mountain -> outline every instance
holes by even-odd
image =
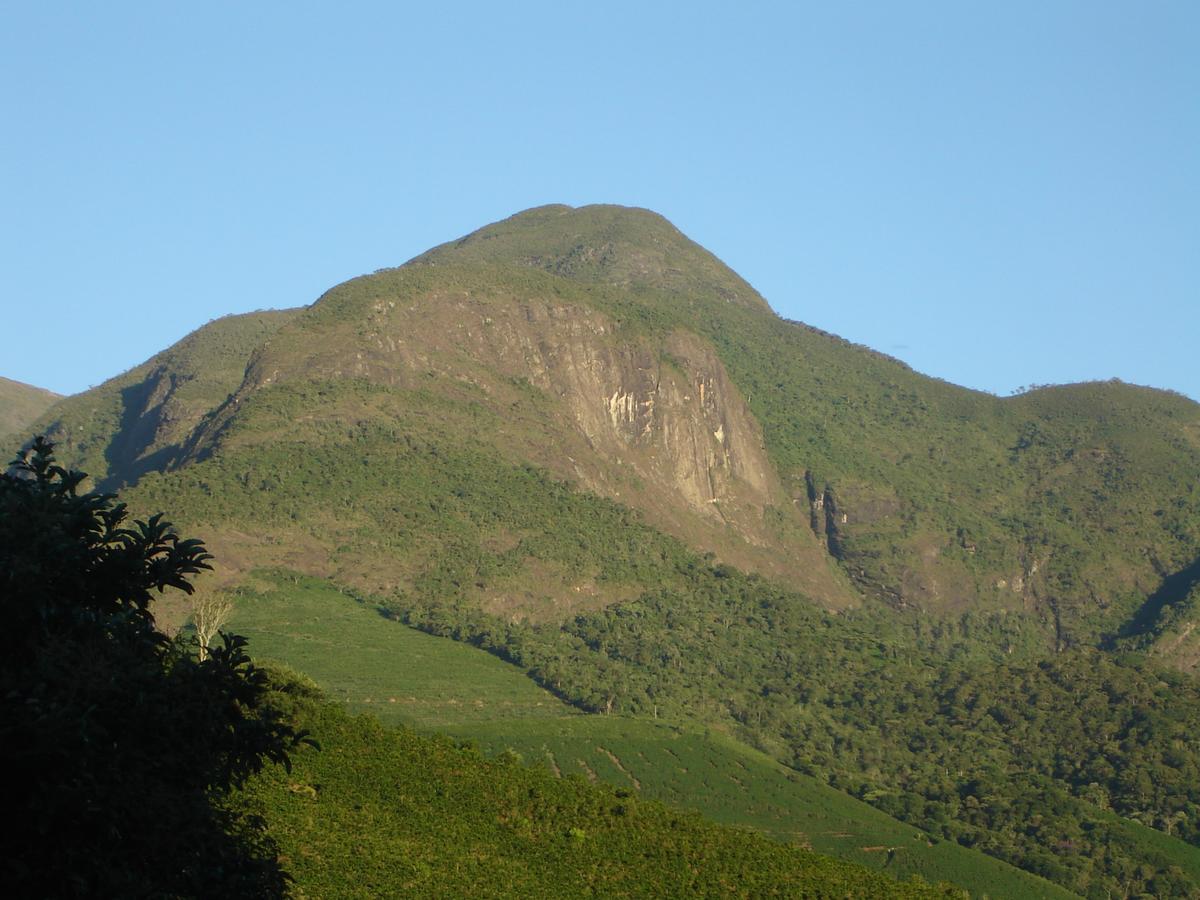
[[[624,292],[592,305],[663,337],[685,331],[708,341],[761,426],[770,460],[795,505],[810,507],[817,534],[863,592],[934,611],[967,607],[1036,608],[1053,624],[1059,643],[1091,642],[1119,627],[1164,579],[1195,562],[1198,550],[1196,472],[1200,470],[1200,406],[1180,396],[1116,383],[1046,388],[1003,400],[920,376],[896,361],[770,314],[752,289],[710,257],[683,285],[678,270],[699,251],[664,221],[648,213],[593,208],[572,212],[555,207],[518,216],[418,258],[425,265],[535,266],[575,281],[622,286]],[[673,248],[650,256],[635,247]]]
[[[1200,406],[1178,395],[1113,382],[1044,388],[1003,400],[922,376],[892,359],[776,316],[748,284],[656,214],[620,207],[533,209],[425,253],[399,269],[385,270],[335,287],[307,309],[231,318],[211,324],[146,364],[72,400],[40,425],[67,441],[61,449],[109,486],[133,483],[143,473],[269,445],[285,432],[293,446],[335,427],[387,428],[412,440],[436,433],[445,445],[487,453],[495,466],[534,466],[550,477],[632,508],[651,526],[745,570],[783,581],[831,609],[855,606],[863,595],[932,612],[974,609],[1032,611],[1046,623],[1047,641],[1060,646],[1095,643],[1126,630],[1150,595],[1200,558]],[[538,601],[475,594],[482,606],[530,613]],[[406,566],[385,565],[376,588],[405,586]],[[622,595],[593,586],[579,592],[592,607]]]
[[[0,437],[23,430],[45,412],[61,396],[50,391],[5,378],[0,377]]]
[[[1200,891],[1200,756],[1187,734],[1200,724],[1200,697],[1188,672],[1196,664],[1200,549],[1200,406],[1176,394],[1113,382],[1049,387],[1002,399],[929,378],[886,356],[776,315],[750,285],[655,213],[617,207],[547,207],[524,212],[391,268],[335,286],[307,308],[217,320],[131,372],[56,405],[30,428],[58,439],[61,456],[146,513],[165,508],[187,533],[204,537],[219,559],[209,590],[240,590],[268,571],[324,579],[405,624],[486,649],[581,711],[659,718],[715,729],[934,835],[1003,859],[1080,893]],[[331,681],[354,681],[355,648],[335,645]]]

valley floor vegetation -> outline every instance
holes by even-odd
[[[1101,897],[1141,892],[1157,896],[1191,896],[1200,890],[1200,745],[1200,689],[1192,679],[1136,654],[1114,655],[1083,649],[1040,659],[1026,645],[1019,616],[968,614],[944,623],[874,611],[833,615],[761,579],[693,560],[680,568],[687,589],[650,593],[632,602],[550,626],[505,622],[470,609],[438,604],[392,606],[393,614],[415,627],[479,645],[525,669],[535,680],[584,710],[725,722],[751,743],[939,838],[980,849],[1086,896]]]
[[[634,790],[589,783],[581,774],[558,779],[545,767],[522,765],[513,753],[489,761],[471,744],[387,726],[370,716],[352,716],[321,698],[307,679],[282,670],[275,681],[281,692],[277,703],[320,740],[323,752],[298,755],[291,774],[277,768],[250,782],[234,799],[236,808],[267,821],[304,896],[370,898],[404,896],[539,898],[580,897],[649,897],[962,898],[966,894],[955,886],[896,880],[861,866],[774,841],[749,831],[721,826],[641,797]]]
[[[558,777],[577,775],[733,825],[869,867],[903,881],[915,875],[931,883],[949,882],[981,897],[1053,900],[1075,896],[1065,889],[956,842],[939,840],[811,777],[793,770],[717,728],[680,718],[587,714],[538,687],[521,669],[469,643],[434,636],[380,617],[376,604],[348,589],[291,571],[258,571],[228,596],[235,606],[231,626],[251,639],[257,655],[283,661],[313,677],[332,700],[350,711],[367,712],[388,724],[447,734],[472,743],[488,754],[543,767]]]

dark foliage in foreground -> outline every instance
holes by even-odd
[[[270,761],[288,764],[288,749],[305,737],[263,709],[264,677],[246,657],[243,638],[227,635],[203,663],[157,631],[149,608],[152,592],[172,588],[192,592],[188,579],[207,566],[208,555],[198,540],[182,540],[160,516],[130,523],[111,495],[78,492],[84,475],[55,466],[50,444],[39,439],[0,478],[0,624],[6,648],[0,659],[0,782],[8,821],[19,826],[0,849],[0,874],[9,896],[279,896],[287,881],[259,821],[226,811],[222,797]]]

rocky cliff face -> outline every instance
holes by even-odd
[[[223,426],[251,393],[296,380],[359,378],[400,391],[466,392],[513,426],[505,431],[506,452],[514,461],[531,462],[580,487],[641,510],[652,524],[732,564],[781,579],[834,607],[856,602],[806,523],[806,511],[797,510],[784,492],[766,454],[761,429],[711,346],[693,333],[678,331],[656,340],[621,328],[601,311],[547,297],[473,296],[471,292],[413,288],[402,281],[365,303],[360,315],[325,319],[319,308],[278,333],[257,355],[240,390],[208,429],[208,439],[217,440]],[[532,395],[537,402],[521,405],[522,395]]]

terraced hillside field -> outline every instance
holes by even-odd
[[[714,821],[748,828],[876,869],[903,880],[915,874],[932,883],[947,881],[967,887],[974,895],[998,897],[1070,897],[1050,883],[951,842],[939,841],[813,779],[788,769],[726,735],[644,719],[582,714],[534,684],[513,666],[470,646],[425,634],[384,618],[374,606],[325,582],[285,572],[263,572],[238,594],[230,627],[248,636],[257,657],[282,661],[310,675],[330,697],[352,711],[370,713],[386,723],[445,733],[476,744],[493,757],[513,750],[526,764],[545,767],[561,778],[573,775],[602,782],[684,809],[695,809]]]

